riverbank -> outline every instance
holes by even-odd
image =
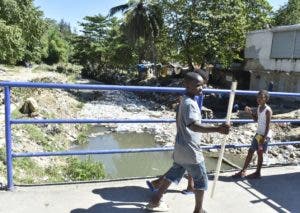
[[[68,157],[46,157],[20,158],[14,159],[14,179],[15,183],[36,183],[59,182],[66,182],[73,180],[99,179],[104,177],[102,164],[87,161],[82,163],[78,158]],[[80,143],[86,139],[85,132],[88,128],[88,125],[70,124],[40,124],[32,125],[13,125],[12,130],[13,152],[39,152],[62,151],[69,150],[72,144]],[[46,89],[34,88],[30,89],[26,88],[13,88],[11,92],[11,114],[12,118],[21,118],[28,119],[29,115],[20,113],[19,110],[29,96],[36,101],[37,111],[32,119],[70,118],[76,118],[84,103],[69,91],[65,90]],[[0,80],[11,81],[52,82],[59,83],[73,83],[76,76],[67,76],[63,74],[55,72],[50,72],[44,69],[44,66],[35,66],[30,69],[21,67],[9,67],[1,70],[6,70],[4,74],[0,76]],[[1,132],[0,137],[0,183],[6,183],[6,169],[4,127],[4,121],[3,88],[0,88],[0,92],[2,101],[0,105],[0,128]]]
[[[175,119],[175,111],[171,109],[152,101],[142,99],[136,94],[128,92],[118,91],[103,91],[101,92],[97,92],[98,96],[96,99],[84,105],[81,112],[81,117],[104,119],[110,119],[114,118],[121,119],[130,119],[134,118],[145,119],[153,119],[157,118],[164,119]],[[114,132],[146,132],[155,135],[155,141],[163,146],[173,146],[175,139],[176,127],[175,123],[167,124],[119,124],[102,124],[110,130],[105,133]],[[299,146],[288,146],[284,147],[271,147],[269,150],[269,163],[297,163],[300,158],[300,151]],[[231,144],[249,144],[257,128],[255,123],[249,123],[251,124],[237,125],[233,126],[226,143]],[[287,123],[285,124],[271,124],[271,128],[274,133],[274,139],[272,142],[299,140],[300,134],[300,128]],[[211,134],[203,134],[201,141],[204,144],[221,144],[225,137],[223,135],[216,133]],[[275,119],[281,118],[296,119],[300,119],[300,110],[295,110],[288,113],[274,115]],[[242,158],[246,153],[248,149],[232,149],[227,151],[227,152],[238,155],[242,155]],[[238,118],[238,113],[233,115]],[[211,152],[217,152],[217,150],[211,150]]]

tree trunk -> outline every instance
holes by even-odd
[[[153,37],[151,40],[152,58],[154,65],[154,74],[156,78],[158,78],[158,74],[157,63],[157,52],[155,43]]]

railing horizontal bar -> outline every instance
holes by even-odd
[[[31,153],[33,152],[23,153],[13,153],[12,156],[15,157],[34,157],[55,156],[62,156],[77,155],[81,155],[102,154],[111,154],[132,153],[154,152],[172,151],[175,149],[172,147],[162,147],[160,148],[151,148],[129,149],[123,149],[101,150],[97,150],[81,151],[49,152],[39,152]],[[295,145],[300,144],[300,141],[289,141],[287,142],[269,143],[268,146],[278,146],[291,145]],[[249,147],[252,145],[246,144],[229,144],[224,146],[226,149],[233,148],[240,148]],[[210,145],[206,146],[202,146],[203,151],[204,150],[215,149],[220,149],[222,145]]]
[[[48,83],[26,82],[0,82],[0,86],[5,87],[3,86],[17,87],[40,88],[47,88],[66,89],[70,89],[93,90],[118,90],[129,91],[152,92],[157,92],[178,93],[182,93],[186,90],[184,88],[174,87],[161,87],[139,86],[130,86],[108,85],[85,84],[74,84],[52,83]],[[269,92],[271,96],[277,96],[300,97],[300,93],[277,92]],[[205,93],[210,93],[229,94],[231,90],[225,89],[209,89],[207,88],[202,91]],[[252,91],[236,90],[236,95],[257,95],[257,91]]]
[[[60,156],[67,155],[65,156],[72,155],[82,155],[101,154],[113,154],[130,153],[149,152],[158,152],[169,151],[173,151],[173,147],[164,147],[160,148],[150,148],[130,149],[125,149],[105,150],[97,150],[83,151],[79,151],[51,152],[46,152],[26,153],[13,153],[13,157],[33,157],[52,156]]]
[[[271,122],[274,123],[300,123],[300,119],[272,119]],[[233,119],[232,118],[231,123],[257,123],[257,121],[255,121],[252,119]],[[202,123],[223,123],[227,121],[224,119],[201,119]]]
[[[178,93],[182,93],[186,90],[184,88],[174,87],[161,87],[139,86],[125,86],[111,85],[89,84],[65,84],[59,83],[61,84],[55,83],[41,83],[19,82],[0,82],[0,86],[22,87],[33,88],[40,88],[61,89],[71,89],[92,90],[117,90],[130,91],[151,92],[157,92]]]
[[[175,122],[175,119],[11,119],[11,124],[25,124],[34,123],[38,124],[39,123],[170,123]]]
[[[271,97],[280,96],[296,97],[300,97],[300,93],[296,93],[280,92],[269,92],[269,93]],[[208,88],[203,90],[204,93],[210,93],[225,94],[229,94],[230,92],[230,90],[224,89],[208,89]],[[251,95],[256,96],[258,92],[259,91],[248,90],[250,91],[240,90],[236,90],[236,95]]]
[[[11,119],[11,124],[31,124],[52,123],[169,123],[176,122],[176,120],[174,119]],[[300,123],[300,119],[275,119],[270,121],[273,123]],[[227,120],[223,119],[202,119],[203,124],[204,123],[223,123]],[[251,119],[234,119],[230,121],[233,123],[254,123],[256,122]]]

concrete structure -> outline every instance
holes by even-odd
[[[272,86],[273,91],[296,92],[300,92],[300,24],[295,25],[276,27],[269,29],[249,32],[246,41],[245,56],[246,62],[244,70],[251,73],[250,89],[252,90],[267,89]]]
[[[145,179],[138,179],[134,180],[101,182],[95,183],[57,185],[31,186],[30,187],[18,186],[14,192],[0,191],[0,212],[3,213],[112,213],[147,213],[141,207],[145,205],[149,200],[152,194],[147,187],[145,183]],[[204,208],[210,213],[251,213],[300,212],[300,166],[286,166],[284,167],[262,168],[263,178],[255,180],[237,179],[231,179],[232,172],[222,173],[219,178],[213,199],[210,198],[212,183],[212,176],[210,176],[209,189],[206,194],[204,202]],[[170,207],[169,213],[189,213],[193,212],[194,202],[194,195],[182,195],[180,190],[187,186],[187,182],[185,179],[177,186],[172,183],[171,187],[165,195],[164,200]]]

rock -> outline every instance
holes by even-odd
[[[23,114],[25,114],[32,115],[32,114],[37,112],[38,110],[38,105],[35,99],[31,97],[29,98],[27,98],[20,109],[18,110]]]
[[[274,119],[299,119],[300,117],[300,109],[287,113],[280,114],[274,115],[271,117]]]
[[[47,134],[54,135],[58,134],[62,132],[61,127],[57,125],[49,125],[48,127],[47,125],[46,132]]]
[[[289,131],[285,134],[285,138],[289,140],[294,141],[300,140],[300,127],[296,127],[298,128],[294,128]]]
[[[289,145],[287,146],[286,147],[289,152],[295,151],[297,149],[293,146],[291,145]]]
[[[269,153],[273,155],[275,157],[276,157],[280,154],[276,151],[274,150],[269,150]]]
[[[149,115],[156,118],[160,118],[162,115],[162,113],[160,112],[150,112]]]
[[[281,154],[280,153],[277,157],[277,162],[280,163],[285,163],[286,162],[285,157]]]
[[[253,131],[246,131],[248,130],[244,131],[243,130],[242,134],[248,136],[252,136],[254,134]]]
[[[210,109],[204,106],[203,105],[201,110],[203,118],[210,119],[212,119],[214,116],[213,111]]]
[[[242,110],[239,110],[238,113],[236,113],[237,118],[242,119],[251,119],[251,116],[249,114]]]

